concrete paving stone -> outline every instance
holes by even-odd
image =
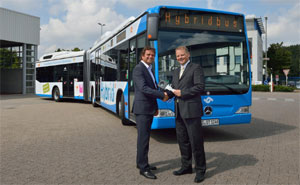
[[[1,163],[0,169],[1,184],[115,184],[193,184],[195,173],[178,177],[172,175],[172,171],[180,168],[180,154],[174,129],[152,131],[150,142],[149,160],[151,164],[156,165],[159,169],[154,173],[159,177],[155,181],[146,179],[140,175],[135,166],[136,144],[136,127],[122,127],[120,120],[109,112],[101,108],[93,108],[90,104],[74,101],[68,101],[59,103],[34,97],[23,99],[1,99],[0,149]],[[206,178],[203,184],[299,184],[299,114],[291,111],[287,112],[282,110],[289,108],[293,110],[299,110],[299,104],[281,101],[281,109],[271,109],[279,105],[274,102],[262,99],[254,102],[251,110],[253,114],[252,124],[205,128],[205,146],[207,161],[207,169]],[[287,94],[288,98],[300,99],[293,95]],[[271,98],[278,98],[276,94],[270,94]],[[264,110],[273,110],[268,112]]]

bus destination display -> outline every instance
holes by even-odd
[[[165,9],[161,9],[160,16],[160,28],[183,28],[192,29],[205,30],[218,31],[239,32],[244,32],[244,27],[243,18],[241,15],[219,14],[201,11],[183,10]]]

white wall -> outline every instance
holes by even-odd
[[[262,81],[263,74],[262,67],[263,58],[262,53],[263,55],[262,46],[262,40],[257,30],[248,30],[247,32],[248,36],[248,40],[250,38],[252,38],[252,48],[249,49],[252,49],[251,69],[252,71],[252,84],[255,84],[256,81]]]
[[[3,8],[0,7],[0,40],[3,40],[16,42],[30,44],[39,45],[40,43],[40,18],[38,17],[33,16],[21,13]]]

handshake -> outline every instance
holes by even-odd
[[[164,92],[164,96],[163,100],[165,103],[168,99],[169,101],[169,97],[167,92]]]
[[[164,95],[165,95],[163,99],[164,102],[168,100],[169,100],[170,96],[172,98],[174,96],[180,97],[181,95],[181,90],[177,89],[173,89],[170,85],[167,85],[164,89]]]

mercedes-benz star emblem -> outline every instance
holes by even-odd
[[[206,115],[211,115],[212,113],[212,107],[208,106],[207,105],[204,109],[205,116]]]

